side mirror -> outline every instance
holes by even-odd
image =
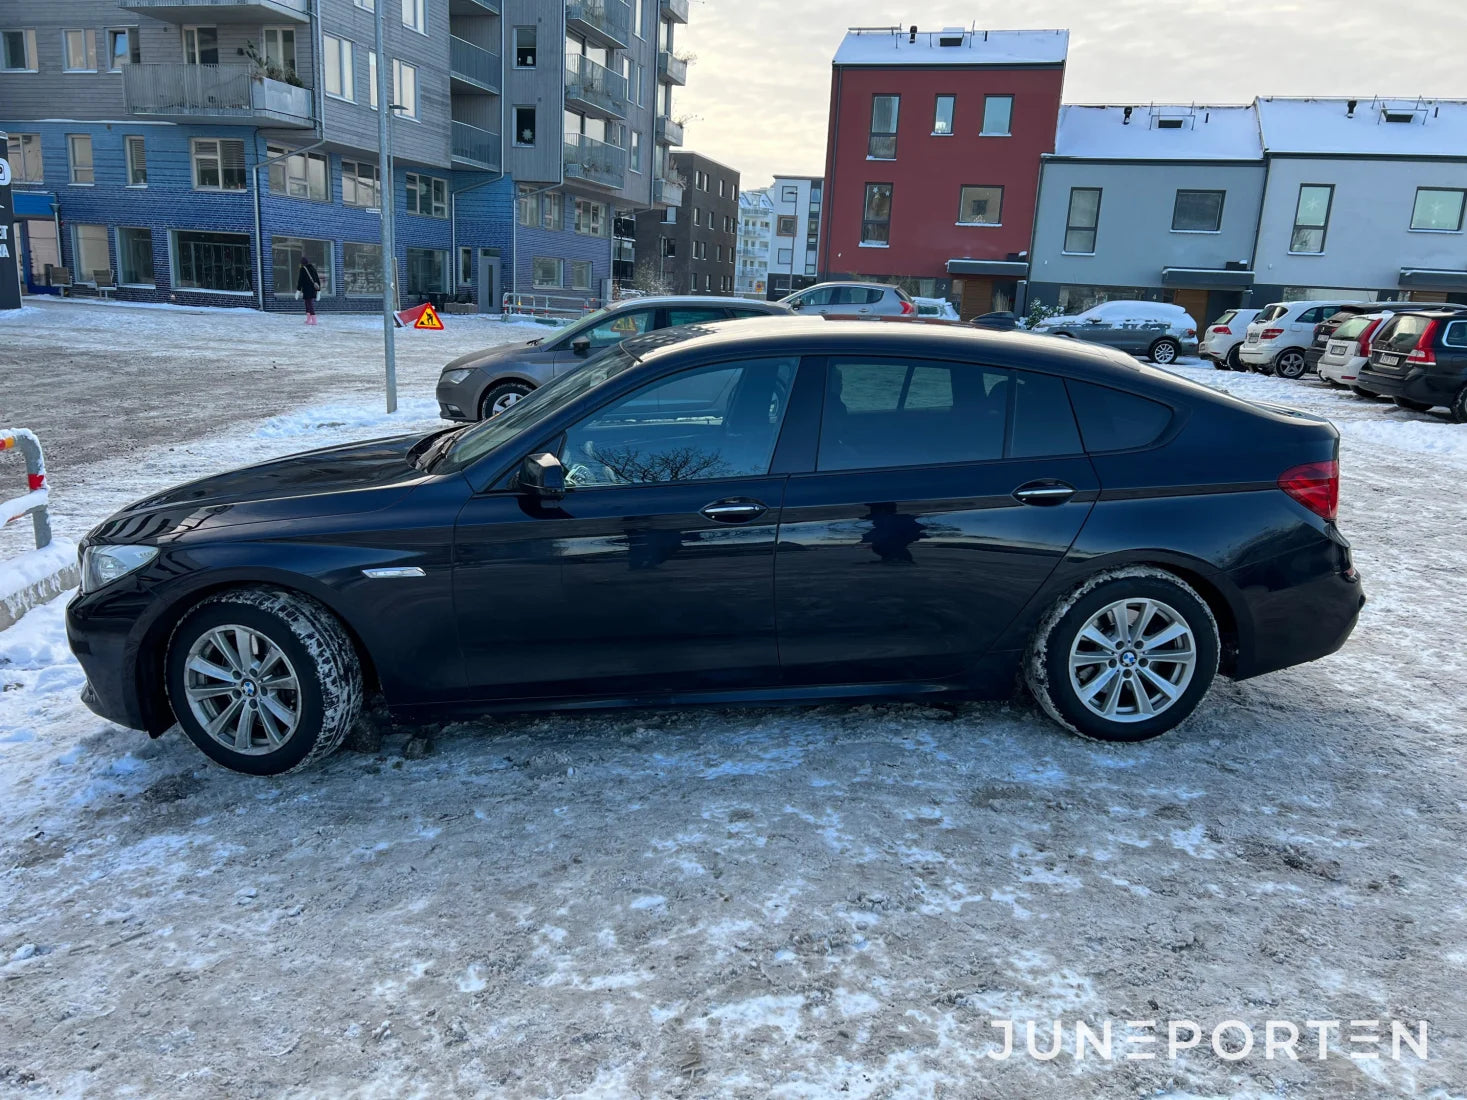
[[[802,308],[803,304],[802,300],[795,299],[786,304],[793,311],[798,311]]]
[[[524,495],[540,499],[561,499],[566,493],[564,468],[556,456],[549,453],[539,453],[525,457],[517,478],[517,490]]]
[[[584,357],[589,354],[591,347],[590,337],[582,336],[572,341],[570,348],[575,355]]]
[[[1104,323],[1104,318],[1092,317],[1087,319],[1087,324],[1097,325]]]

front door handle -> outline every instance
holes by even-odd
[[[732,524],[748,522],[761,516],[768,511],[767,506],[756,500],[745,498],[737,498],[718,501],[710,504],[700,510],[700,514],[711,520]]]
[[[1062,504],[1068,501],[1077,491],[1075,487],[1058,480],[1041,480],[1027,483],[1016,489],[1012,495],[1022,503],[1041,506]]]

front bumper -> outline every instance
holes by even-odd
[[[80,696],[85,705],[98,716],[122,726],[135,729],[157,728],[158,720],[151,721],[138,687],[139,647],[132,638],[131,624],[125,620],[91,613],[88,596],[78,594],[66,609],[67,641],[88,679]]]
[[[469,422],[476,421],[484,387],[483,380],[475,373],[458,383],[449,383],[440,378],[435,393],[442,419],[459,422]]]

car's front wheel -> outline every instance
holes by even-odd
[[[506,381],[491,386],[485,393],[481,401],[480,418],[486,420],[502,413],[533,391],[533,387],[526,383],[518,381]]]
[[[1286,350],[1277,356],[1274,363],[1274,369],[1279,377],[1293,380],[1302,377],[1307,368],[1307,359],[1301,350]]]
[[[1242,362],[1240,358],[1238,345],[1234,345],[1227,354],[1226,361],[1228,369],[1237,372],[1243,372],[1248,369]]]
[[[1181,348],[1177,341],[1169,338],[1163,338],[1154,342],[1148,350],[1148,357],[1155,363],[1159,365],[1168,365],[1175,362],[1180,355]]]
[[[233,770],[254,775],[277,775],[325,757],[338,747],[360,714],[363,697],[363,677],[355,649],[342,624],[325,608],[307,597],[272,589],[241,589],[209,597],[189,612],[175,628],[166,657],[166,686],[173,712],[184,732],[209,758]]]
[[[1081,736],[1116,742],[1136,742],[1154,738],[1177,726],[1194,711],[1212,683],[1218,666],[1220,645],[1216,621],[1204,600],[1184,581],[1159,569],[1140,565],[1102,573],[1056,604],[1036,630],[1025,660],[1025,677],[1030,691],[1050,717]]]

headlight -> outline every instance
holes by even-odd
[[[446,371],[441,375],[440,381],[453,385],[461,383],[473,373],[473,368],[467,369],[457,369]]]
[[[125,545],[94,545],[86,548],[83,555],[81,575],[81,588],[84,593],[93,592],[140,568],[157,557],[158,551],[156,547]]]

